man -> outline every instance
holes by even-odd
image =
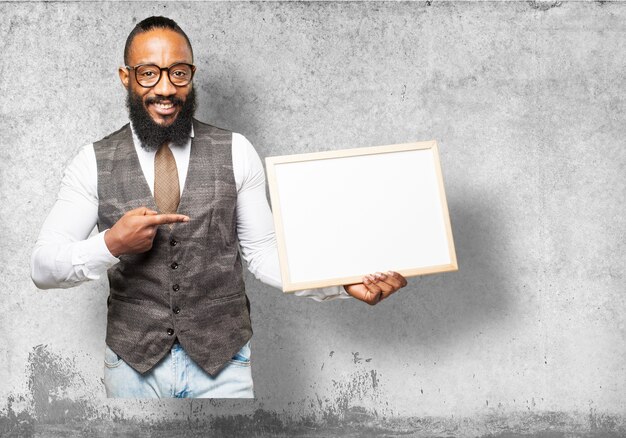
[[[249,343],[252,333],[239,248],[251,271],[264,282],[280,288],[280,278],[271,215],[265,196],[265,181],[260,159],[248,141],[242,136],[193,120],[195,102],[193,52],[188,38],[176,23],[164,17],[151,17],[139,23],[128,36],[124,53],[125,66],[119,69],[119,76],[127,92],[127,103],[131,123],[107,137],[82,149],[65,172],[59,196],[44,224],[33,253],[32,279],[39,288],[69,287],[98,278],[107,269],[110,286],[105,355],[105,386],[109,397],[253,397]],[[406,280],[395,272],[366,276],[364,283],[295,293],[321,300],[352,296],[373,305],[406,285]],[[100,234],[87,238],[96,224]]]

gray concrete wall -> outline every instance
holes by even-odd
[[[0,435],[102,436],[205,436],[294,436],[406,434],[410,436],[618,436],[626,434],[625,218],[626,180],[626,4],[606,2],[432,2],[412,3],[89,3],[37,2],[0,4],[1,253]],[[253,356],[257,401],[107,401],[101,384],[107,287],[105,280],[68,290],[38,291],[29,280],[29,257],[41,224],[56,196],[63,170],[78,148],[116,129],[126,121],[123,90],[117,78],[125,38],[135,22],[155,13],[174,17],[192,38],[198,66],[199,118],[247,135],[262,156],[433,139],[438,140],[460,268],[459,272],[411,279],[407,288],[374,308],[353,301],[318,303],[281,294],[247,276],[254,328]],[[394,209],[383,200],[373,200],[371,208]]]

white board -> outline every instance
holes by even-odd
[[[432,141],[265,158],[281,268],[283,291],[288,292],[297,290],[360,282],[365,274],[392,270],[407,276],[457,270],[457,265],[436,142]]]

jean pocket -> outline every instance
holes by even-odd
[[[122,360],[116,353],[107,346],[106,345],[104,359],[104,363],[107,368],[113,368],[117,367],[121,364]]]
[[[250,340],[230,359],[229,363],[234,365],[241,366],[245,366],[249,367],[251,364],[251,359]]]

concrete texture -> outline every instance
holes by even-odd
[[[626,123],[626,4],[606,2],[432,2],[410,3],[85,3],[37,2],[0,4],[1,253],[0,436],[397,436],[585,437],[626,436],[626,290],[625,275]],[[247,135],[262,156],[433,139],[438,140],[460,267],[459,272],[411,279],[407,288],[375,308],[351,301],[322,304],[282,294],[247,276],[255,335],[252,340],[256,401],[190,400],[137,401],[107,400],[101,383],[107,285],[103,281],[68,290],[38,291],[29,280],[29,257],[41,224],[56,195],[64,167],[81,145],[97,140],[126,122],[123,90],[117,79],[124,41],[135,22],[155,13],[174,17],[192,38],[198,67],[199,118]],[[394,210],[384,199],[374,199],[368,208]]]

